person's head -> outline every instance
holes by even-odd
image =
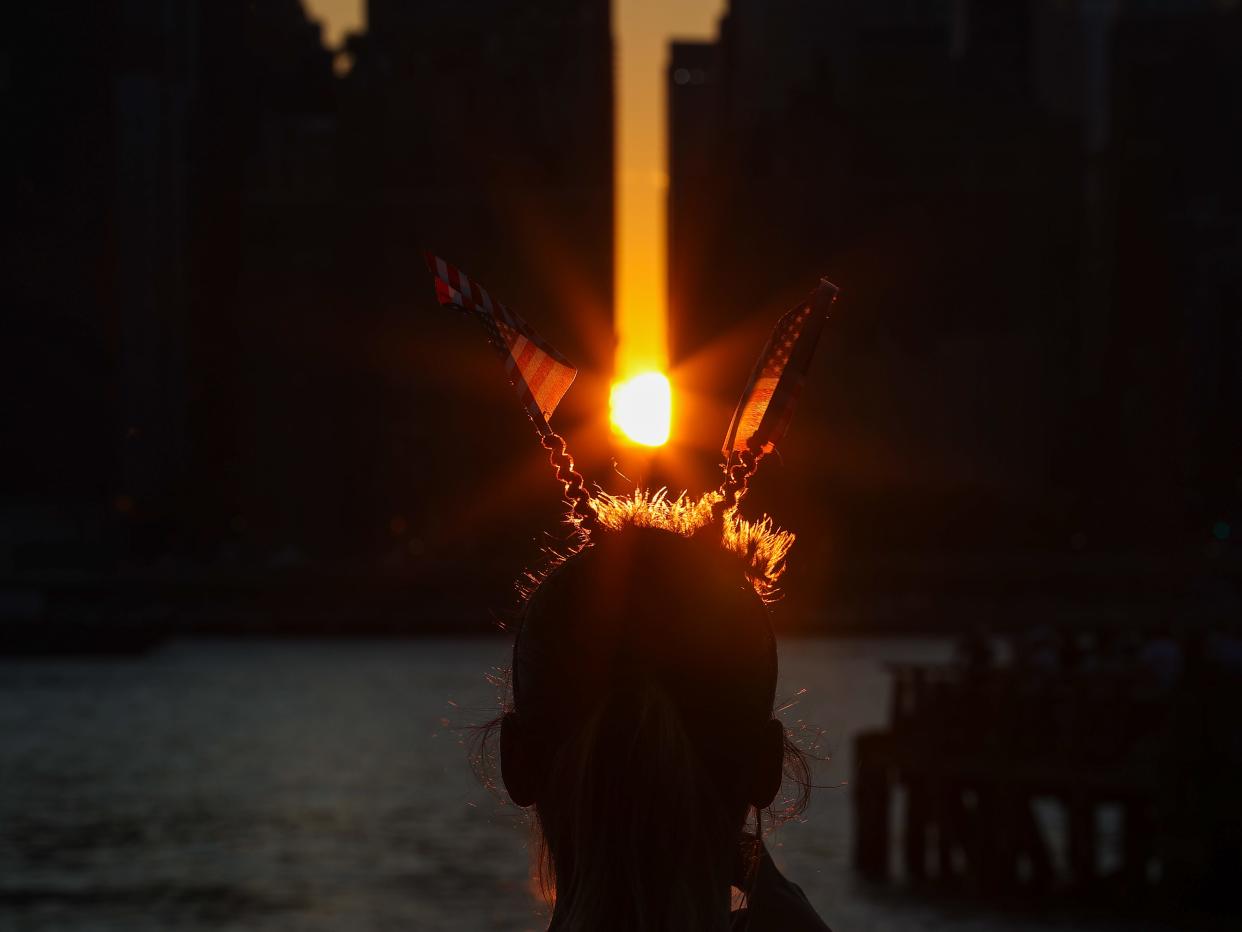
[[[512,707],[501,723],[501,768],[505,787],[516,805],[533,808],[542,847],[542,879],[555,898],[557,930],[707,930],[725,927],[743,827],[750,815],[770,807],[779,792],[787,757],[802,766],[781,724],[772,716],[777,676],[776,644],[765,606],[793,537],[728,517],[722,526],[710,521],[710,504],[636,498],[600,502],[601,525],[589,545],[563,560],[531,587],[512,655]]]

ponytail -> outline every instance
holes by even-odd
[[[680,711],[663,687],[645,679],[618,690],[588,717],[583,728],[556,752],[549,766],[547,788],[536,808],[543,841],[539,876],[545,894],[556,899],[551,929],[557,932],[714,932],[728,929],[731,864],[721,856],[736,848],[737,815],[724,800],[719,773],[710,773],[689,736]]]

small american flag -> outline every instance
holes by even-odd
[[[576,368],[544,340],[515,311],[493,300],[485,288],[439,257],[426,253],[426,262],[434,278],[439,303],[473,313],[485,328],[490,343],[503,359],[508,377],[540,435],[545,436],[553,434],[547,422],[576,377]]]
[[[749,450],[757,457],[770,453],[783,436],[790,422],[808,368],[825,321],[838,293],[838,287],[822,278],[820,283],[808,297],[781,317],[758,359],[736,408],[722,451],[727,462],[737,453]]]

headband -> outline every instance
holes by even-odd
[[[588,537],[598,524],[596,503],[581,474],[576,469],[564,438],[550,427],[549,420],[576,377],[577,369],[548,343],[519,314],[491,297],[488,290],[442,259],[427,252],[425,260],[433,276],[438,302],[475,318],[483,327],[491,346],[502,359],[507,376],[551,461],[571,508],[570,519]],[[814,351],[839,289],[823,278],[807,297],[781,316],[755,364],[736,407],[722,448],[724,479],[711,511],[716,520],[737,509],[762,458],[772,452],[788,430]]]

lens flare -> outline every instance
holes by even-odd
[[[615,384],[611,391],[611,416],[614,427],[635,443],[653,447],[664,445],[669,438],[671,417],[671,388],[668,378],[660,372],[651,371],[639,374],[623,382]]]

